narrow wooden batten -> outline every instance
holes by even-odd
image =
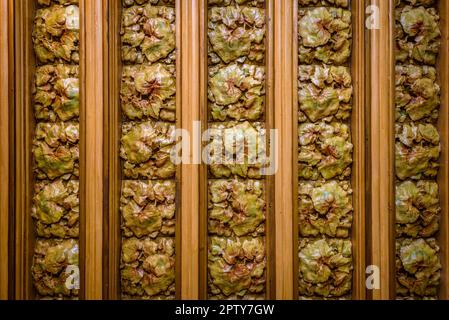
[[[290,0],[274,1],[274,59],[277,63],[274,72],[274,105],[276,106],[274,114],[274,126],[278,131],[279,136],[277,148],[278,156],[278,170],[275,176],[274,196],[275,242],[275,251],[274,255],[275,265],[275,283],[276,293],[275,298],[279,300],[293,300],[296,288],[294,274],[294,258],[296,246],[294,239],[295,221],[294,216],[297,212],[295,203],[297,198],[293,190],[297,190],[296,186],[295,164],[293,154],[295,137],[294,122],[297,118],[295,111],[295,92],[296,84],[295,74],[297,55],[293,49],[293,44],[295,40],[295,12],[297,8],[294,2]]]
[[[370,108],[370,161],[368,174],[370,178],[370,203],[371,209],[370,216],[371,228],[370,233],[371,245],[370,249],[371,257],[371,264],[379,268],[380,274],[380,288],[372,291],[372,298],[376,300],[387,300],[394,297],[395,283],[394,269],[395,265],[394,228],[394,154],[394,78],[394,1],[373,0],[371,4],[378,7],[380,15],[380,29],[370,29],[370,44],[371,48],[370,57],[370,85],[371,91]]]
[[[9,281],[10,277],[9,268],[9,259],[10,215],[10,197],[12,193],[10,187],[11,170],[10,153],[10,128],[12,124],[12,119],[11,114],[13,114],[12,103],[12,83],[11,79],[12,71],[10,67],[10,62],[12,58],[11,52],[12,12],[12,2],[7,0],[0,0],[0,64],[2,67],[2,71],[0,75],[0,170],[0,300],[6,300],[9,296]]]
[[[82,273],[81,286],[85,288],[83,298],[89,300],[97,300],[103,298],[103,202],[103,122],[104,118],[103,83],[103,68],[108,66],[103,64],[103,5],[102,0],[84,0],[79,3],[84,28],[81,33],[81,62],[83,60],[81,94],[84,106],[81,111],[81,137],[84,141],[81,145],[80,171],[81,175],[81,214],[82,218],[80,239],[82,256],[81,263],[81,269]]]
[[[440,75],[439,83],[441,87],[441,104],[439,114],[438,128],[440,133],[441,143],[441,154],[440,163],[441,165],[438,177],[438,183],[440,190],[441,217],[440,224],[440,230],[438,239],[441,250],[442,275],[440,287],[440,299],[449,300],[449,208],[449,118],[449,78],[448,74],[449,66],[449,1],[441,0],[439,2],[440,25],[442,36],[442,45],[440,51],[438,66],[439,75]]]
[[[181,255],[181,299],[187,299],[194,300],[199,298],[199,254],[200,250],[199,237],[200,209],[200,166],[193,162],[195,156],[191,148],[189,158],[192,164],[182,164],[181,169],[182,174],[181,181],[181,198],[180,202],[182,210],[180,222],[181,226],[181,251],[176,253]],[[182,51],[181,60],[182,78],[180,91],[182,104],[181,108],[182,120],[182,128],[189,131],[192,137],[194,133],[194,121],[200,121],[200,63],[202,56],[200,34],[201,4],[205,3],[201,0],[193,0],[189,1],[181,1],[181,13],[183,18],[181,23],[182,35],[181,43]]]

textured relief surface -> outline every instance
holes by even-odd
[[[170,7],[160,6],[155,6],[149,1],[145,6],[132,6],[124,9],[122,15],[122,58],[124,62],[135,63],[141,64],[145,62],[153,63],[164,58],[169,64],[175,60],[175,47],[176,43],[175,26],[175,9]]]
[[[79,64],[79,7],[76,5],[78,1],[63,1],[61,5],[54,4],[59,1],[47,1],[47,7],[41,7],[36,12],[33,33],[33,38],[34,48],[38,62],[43,64],[48,63],[66,63]]]
[[[300,182],[299,187],[299,226],[300,234],[304,237],[315,237],[323,235],[335,238],[348,238],[349,236],[352,223],[352,191],[349,182],[345,181],[341,182],[333,181],[326,182],[322,181],[312,182]]]
[[[138,120],[151,119],[172,122],[176,121],[176,101],[175,97],[176,89],[175,69],[174,65],[165,65],[158,63],[150,65],[124,66],[123,71],[121,93],[122,109],[125,116],[131,120]]]
[[[395,101],[396,109],[396,211],[395,215],[396,227],[396,291],[398,299],[437,299],[439,294],[440,274],[440,262],[438,240],[440,212],[439,186],[436,179],[439,171],[441,149],[439,132],[437,126],[440,104],[440,89],[436,64],[441,45],[441,35],[436,0],[403,0],[396,3],[396,97]]]
[[[209,2],[209,22],[208,26],[209,52],[209,84],[208,88],[209,112],[209,119],[216,121],[236,120],[241,121],[247,120],[254,121],[260,120],[264,117],[265,103],[265,36],[266,30],[264,1],[236,1],[235,5],[228,0],[229,4]]]
[[[440,103],[440,88],[436,81],[437,75],[435,67],[426,66],[406,65],[396,65],[396,121],[401,122],[410,121],[435,121],[438,117],[438,110]]]
[[[352,28],[351,23],[351,12],[342,8],[326,7],[320,7],[309,9],[299,9],[298,31],[299,41],[299,58],[300,64],[307,64],[322,63],[336,65],[347,63],[351,55]]]
[[[299,68],[299,80],[300,86],[298,98],[300,106],[299,114],[300,120],[315,122],[319,120],[324,121],[330,121],[334,119],[341,120],[345,120],[349,118],[352,107],[350,103],[352,98],[353,89],[352,88],[352,79],[349,68],[342,66],[301,65]]]
[[[79,181],[72,180],[66,181],[61,179],[51,182],[39,182],[35,184],[35,195],[33,199],[32,216],[36,221],[36,226],[38,237],[49,238],[55,237],[58,238],[77,238],[79,234]]]
[[[351,132],[353,85],[351,66],[352,44],[352,21],[350,0],[298,0],[298,174],[298,231],[299,235],[298,256],[299,260],[298,287],[300,300],[335,299],[351,299],[353,260],[352,254],[353,192],[351,184],[354,146]]]
[[[299,164],[299,178],[307,180],[332,179],[347,179],[351,174],[352,155],[353,149],[348,125],[340,123],[334,122],[329,124],[323,123],[303,123],[299,125],[298,133],[299,135],[299,154],[298,158]]]
[[[144,239],[130,238],[124,239],[122,245],[121,269],[122,285],[123,299],[133,299],[137,298],[144,299],[174,299],[175,291],[175,243],[174,238],[169,238],[159,237],[155,239],[145,238]]]
[[[48,179],[53,180],[60,177],[67,179],[73,178],[77,179],[79,175],[79,124],[74,122],[63,122],[59,123],[38,123],[36,128],[33,152],[36,164],[36,175],[38,179]]]
[[[209,173],[211,178],[229,178],[234,176],[251,179],[261,179],[261,169],[267,165],[268,160],[266,156],[266,146],[265,148],[266,135],[264,131],[264,124],[255,122],[245,122],[241,123],[235,122],[218,122],[209,124],[211,138],[211,142],[207,147],[208,156],[210,160]]]
[[[265,234],[265,216],[264,183],[258,180],[235,180],[213,180],[209,181],[209,233],[229,237],[233,235],[240,236]]]
[[[122,238],[121,257],[121,298],[128,300],[148,300],[174,299],[176,295],[175,276],[176,255],[175,248],[177,202],[176,198],[177,190],[176,172],[177,168],[170,159],[170,154],[175,144],[177,89],[177,78],[176,61],[177,55],[176,10],[174,0],[122,0],[121,39],[122,73],[120,95],[120,100],[122,115],[120,156],[122,160],[122,179],[120,209]]]
[[[34,259],[32,269],[32,274],[35,288],[40,296],[51,298],[71,298],[78,296],[78,289],[71,289],[71,274],[67,268],[71,266],[77,266],[79,262],[79,248],[76,240],[53,240],[38,240],[35,246]]]
[[[208,158],[208,282],[207,295],[209,299],[228,300],[236,299],[255,300],[266,298],[266,247],[265,243],[267,211],[264,170],[269,164],[267,156],[266,116],[267,112],[266,89],[267,67],[266,69],[267,33],[266,0],[208,0],[208,106],[207,110],[209,134],[209,141],[204,150]]]
[[[303,7],[322,6],[328,6],[339,7],[348,8],[349,6],[350,0],[298,0],[299,4],[299,6]]]
[[[422,6],[404,6],[396,8],[396,59],[398,63],[407,63],[433,65],[436,63],[436,58],[439,52],[441,44],[441,33],[439,27],[439,17],[436,8],[426,8]]]
[[[35,244],[33,261],[31,272],[38,299],[77,299],[79,289],[79,252],[78,241],[80,229],[79,178],[79,152],[80,130],[79,122],[80,108],[79,32],[80,28],[80,11],[78,7],[78,0],[37,0],[32,36],[36,67],[34,71],[31,100],[33,105],[35,122],[32,149],[34,188],[32,196],[32,206],[30,214],[34,222],[34,233],[37,237]]]
[[[211,236],[209,239],[209,250],[208,261],[210,298],[215,299],[254,299],[263,298],[265,289],[266,275],[266,254],[265,239],[262,237],[241,237],[237,238],[231,237],[224,238]]]
[[[399,179],[404,180],[409,178],[414,179],[435,178],[438,172],[440,151],[440,138],[437,129],[434,125],[425,123],[417,125],[413,124],[396,125],[396,135],[397,139],[396,146],[396,175]]]
[[[404,239],[396,239],[396,255],[397,289],[397,293],[402,296],[433,297],[437,297],[440,278],[440,272],[441,266],[439,258],[439,246],[434,238]]]
[[[175,126],[169,123],[146,121],[148,122],[128,122],[123,124],[122,128],[121,151],[121,156],[124,161],[124,176],[131,179],[164,179],[173,178],[176,172],[176,166],[170,161],[170,152],[174,145],[174,134]]]
[[[439,214],[441,210],[439,203],[438,183],[431,181],[419,180],[418,182],[408,181],[396,185],[396,233],[399,237],[404,236],[416,238],[417,236],[427,238],[432,236],[438,231],[439,225]]]
[[[300,275],[299,284],[299,292],[300,296],[310,297],[315,296],[330,298],[339,298],[349,294],[352,286],[352,246],[350,240],[328,239],[301,239],[299,246],[299,271]]]
[[[175,222],[174,220],[176,208],[175,200],[176,190],[176,185],[174,181],[136,181],[128,180],[123,182],[121,204],[121,209],[123,220],[123,224],[122,228],[125,236],[130,237],[134,235],[138,237],[147,236],[154,238],[160,235],[169,236],[174,236],[175,232]]]
[[[34,96],[35,116],[38,121],[69,121],[79,116],[79,69],[78,65],[70,65],[58,64],[56,65],[48,65],[37,67],[35,78],[35,92]]]
[[[210,69],[209,92],[210,110],[212,119],[218,121],[224,121],[228,119],[237,120],[258,120],[264,115],[264,98],[265,90],[264,86],[265,76],[265,70],[264,66],[260,66],[245,64],[231,64],[220,69]]]

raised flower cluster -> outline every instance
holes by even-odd
[[[266,164],[266,134],[261,130],[265,128],[266,102],[265,84],[266,72],[266,15],[265,10],[266,0],[209,0],[208,5],[208,114],[210,138],[208,176],[208,299],[263,299],[266,295],[266,208],[265,181],[261,170]]]
[[[439,247],[435,237],[439,230],[440,211],[439,188],[436,178],[438,173],[441,148],[437,123],[440,104],[440,93],[436,64],[441,42],[438,11],[434,0],[403,0],[397,2],[395,13],[396,25],[396,175],[396,277],[397,283],[396,290],[398,299],[427,299],[438,298],[441,266],[439,258]]]
[[[78,246],[80,213],[79,206],[79,37],[79,26],[80,22],[78,0],[38,0],[32,36],[36,61],[36,68],[34,76],[33,94],[34,114],[36,123],[32,148],[34,163],[35,186],[31,212],[37,237],[32,268],[32,279],[39,299],[68,299],[77,298],[79,287],[77,272],[79,250]]]
[[[299,271],[298,288],[300,299],[339,299],[349,297],[351,293],[353,264],[352,257],[351,231],[353,218],[351,171],[353,159],[353,148],[350,124],[352,107],[353,85],[349,64],[351,56],[352,36],[352,20],[348,0],[299,0],[298,25],[298,104],[298,150],[299,193],[298,197],[299,221]]]
[[[174,0],[122,0],[121,49],[123,66],[120,96],[123,121],[120,154],[123,166],[120,210],[122,231],[121,278],[122,299],[174,299],[176,291],[175,284],[175,226],[177,209],[176,204],[176,167],[170,159],[170,153],[175,143],[174,137],[176,126],[176,13]]]

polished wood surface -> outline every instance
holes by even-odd
[[[81,191],[81,215],[85,225],[81,230],[81,259],[83,274],[82,287],[87,288],[84,292],[84,298],[88,300],[95,300],[102,299],[103,287],[103,191],[103,144],[104,140],[103,133],[104,116],[103,83],[103,68],[108,66],[103,65],[103,1],[82,0],[80,4],[80,11],[82,15],[83,26],[81,37],[81,48],[82,74],[83,85],[81,93],[84,104],[81,116],[81,150],[80,155]]]
[[[438,239],[441,250],[442,278],[440,288],[440,299],[449,300],[449,208],[449,76],[448,72],[449,68],[449,2],[440,0],[439,2],[440,26],[442,34],[442,44],[438,64],[439,78],[439,83],[441,87],[441,103],[439,115],[438,127],[441,139],[441,145],[442,149],[440,163],[441,165],[438,177],[438,183],[440,190],[441,217],[440,224],[440,230]]]
[[[31,266],[34,249],[34,237],[33,224],[31,216],[31,204],[33,185],[32,155],[31,150],[34,125],[33,107],[31,101],[32,92],[31,91],[35,64],[31,37],[35,8],[35,2],[31,0],[24,1],[14,1],[14,28],[15,32],[14,39],[14,72],[15,76],[14,83],[14,100],[15,121],[14,126],[15,144],[12,150],[15,154],[15,198],[14,202],[15,230],[15,235],[13,248],[15,260],[14,273],[14,295],[16,299],[33,299],[34,295],[31,277]]]
[[[373,0],[372,4],[377,5],[380,10],[381,29],[377,30],[370,30],[370,44],[371,48],[370,57],[370,85],[371,91],[370,108],[370,156],[371,160],[368,174],[370,178],[370,214],[371,264],[380,268],[380,289],[373,290],[372,295],[373,299],[380,300],[390,299],[394,297],[395,285],[394,266],[395,268],[394,231],[394,140],[394,48],[393,42],[394,34],[394,1]]]
[[[200,245],[199,240],[200,214],[200,167],[194,164],[182,164],[181,193],[181,204],[182,212],[180,221],[182,230],[181,231],[182,242],[181,245],[181,282],[181,299],[199,299],[199,257]],[[200,63],[202,55],[200,40],[201,0],[193,0],[189,1],[181,1],[182,21],[181,25],[182,33],[182,52],[181,56],[182,70],[181,92],[182,108],[182,128],[188,130],[193,136],[194,128],[194,121],[200,121]],[[192,163],[196,157],[191,150],[189,157]],[[190,147],[194,148],[192,142]]]
[[[275,128],[279,135],[279,143],[277,147],[278,156],[278,170],[275,176],[274,192],[275,242],[274,258],[276,272],[275,277],[276,293],[275,298],[279,300],[289,300],[293,299],[297,281],[294,277],[294,257],[297,246],[295,241],[293,223],[297,210],[294,210],[297,197],[295,193],[297,181],[294,171],[293,151],[295,147],[293,143],[295,135],[294,124],[297,119],[297,112],[295,112],[296,83],[295,74],[297,55],[293,48],[296,37],[294,33],[296,23],[295,18],[296,5],[290,0],[283,0],[274,2],[274,21],[280,21],[284,23],[274,23],[274,59],[277,63],[274,73],[275,110],[274,115]]]
[[[12,59],[11,51],[12,47],[12,30],[11,26],[12,12],[12,2],[8,0],[0,0],[0,64],[1,68],[0,79],[0,300],[6,300],[9,296],[9,283],[10,279],[9,274],[9,256],[10,218],[10,199],[12,190],[10,188],[10,175],[12,164],[10,161],[10,129],[13,111],[12,102],[12,85],[10,59]]]

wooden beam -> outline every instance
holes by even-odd
[[[441,214],[439,240],[439,244],[441,248],[441,263],[443,268],[440,289],[440,299],[449,300],[449,208],[449,118],[449,78],[448,74],[449,66],[449,1],[439,1],[440,26],[442,34],[442,45],[440,52],[438,67],[438,71],[441,89],[441,106],[439,112],[438,125],[441,141],[442,152],[440,161],[441,165],[438,177],[438,183],[440,190],[440,201],[442,210]]]
[[[373,300],[386,300],[394,298],[395,280],[394,270],[395,266],[394,227],[394,125],[394,32],[394,6],[393,1],[372,0],[372,4],[378,7],[380,11],[380,29],[370,31],[371,43],[371,106],[370,153],[371,161],[369,174],[371,178],[371,254],[371,264],[380,268],[380,289],[373,290]]]
[[[33,186],[33,175],[31,155],[32,140],[34,125],[33,107],[31,101],[31,89],[35,65],[31,38],[32,30],[32,23],[34,18],[35,4],[33,0],[11,1],[11,5],[14,5],[14,119],[15,126],[14,131],[15,136],[14,149],[15,162],[14,177],[15,185],[14,208],[15,241],[14,246],[15,257],[14,264],[14,297],[19,300],[32,299],[34,295],[33,291],[31,273],[31,266],[34,250],[34,236],[30,212]]]
[[[84,84],[81,93],[84,103],[81,114],[81,136],[84,141],[82,145],[80,168],[82,189],[81,196],[82,207],[81,214],[84,220],[84,227],[81,238],[81,247],[83,259],[82,272],[84,298],[88,300],[102,299],[103,281],[102,271],[103,267],[103,167],[103,125],[104,121],[103,80],[103,6],[102,0],[84,0],[80,3],[82,15],[81,50],[81,61]]]
[[[283,0],[274,2],[274,14],[273,18],[274,30],[274,59],[276,67],[274,71],[274,116],[274,127],[278,130],[279,140],[277,151],[279,155],[278,170],[275,176],[274,189],[275,251],[273,256],[275,261],[275,298],[279,300],[292,300],[296,286],[294,276],[294,251],[297,247],[293,231],[294,211],[294,203],[298,197],[292,193],[296,188],[297,181],[293,172],[295,164],[293,154],[294,147],[293,143],[296,133],[293,122],[298,120],[294,112],[295,80],[294,76],[295,72],[297,56],[293,50],[293,44],[295,40],[294,27],[294,12],[296,7],[292,0]]]
[[[11,2],[8,0],[0,0],[0,65],[2,70],[0,74],[0,169],[0,300],[4,300],[8,299],[9,293],[9,251],[10,201],[10,154],[9,150],[10,144],[10,115],[12,111],[11,100],[11,89],[10,74],[12,74],[10,67],[10,30],[11,32],[10,6]]]
[[[199,204],[200,182],[199,176],[200,170],[200,166],[194,164],[183,164],[181,168],[181,206],[182,210],[180,222],[181,224],[181,252],[176,253],[181,255],[181,299],[199,299],[199,232],[200,210]],[[182,116],[182,128],[189,131],[192,137],[194,132],[194,121],[200,121],[200,73],[201,49],[202,45],[200,39],[200,0],[193,0],[189,1],[182,1],[181,11],[182,19],[182,38],[181,42],[182,52],[181,59],[182,77],[181,94],[182,108],[181,112]],[[189,157],[192,163],[194,156],[193,149]]]
[[[365,0],[352,1],[353,46],[351,68],[354,89],[353,98],[353,107],[351,123],[352,138],[354,147],[352,183],[353,195],[354,218],[352,230],[353,258],[354,262],[353,283],[353,290],[352,297],[356,300],[364,300],[366,296],[365,274],[366,264],[366,230],[365,226],[366,212],[366,205],[365,201],[366,189],[366,145],[365,141],[366,137],[365,133],[366,129],[366,94],[365,90],[366,74],[366,68],[365,57],[366,53],[365,30]]]

